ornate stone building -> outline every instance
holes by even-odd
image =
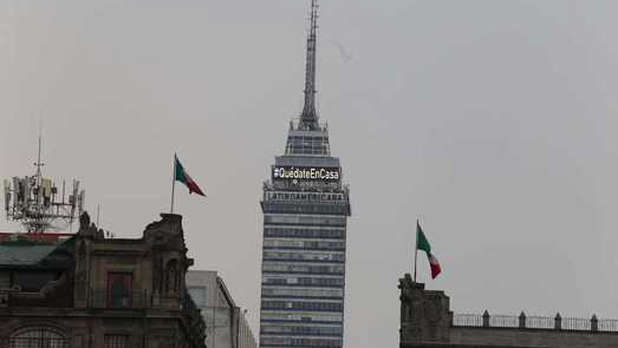
[[[413,282],[410,274],[406,274],[399,282],[401,307],[400,348],[482,348],[597,348],[618,347],[618,320],[598,319],[595,314],[590,318],[563,318],[559,313],[551,317],[528,316],[523,312],[517,316],[491,315],[486,311],[482,314],[454,314],[450,309],[450,299],[443,291],[425,290],[424,284]]]
[[[15,235],[0,242],[0,347],[15,348],[70,348],[100,348],[149,347],[204,348],[205,324],[197,308],[185,288],[185,274],[194,261],[187,256],[180,215],[161,214],[162,220],[148,224],[140,239],[110,239],[104,237],[104,232],[91,223],[88,215],[84,214],[80,219],[80,228],[77,234],[55,237],[36,235]]]

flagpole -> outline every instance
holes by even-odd
[[[414,259],[414,283],[416,283],[417,275],[417,265],[418,245],[418,230],[419,222],[417,217],[416,223],[415,240]]]
[[[171,206],[170,213],[173,214],[174,206],[175,183],[176,163],[176,154],[174,154],[173,165],[172,182],[171,201]]]

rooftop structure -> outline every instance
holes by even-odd
[[[564,317],[559,313],[553,316],[530,316],[523,312],[518,315],[494,315],[486,311],[482,314],[454,314],[450,309],[450,299],[443,291],[425,290],[424,284],[414,282],[410,274],[406,274],[399,282],[401,307],[400,348],[428,348],[432,347],[465,348],[479,347],[494,348],[606,348],[618,346],[618,320],[598,318],[594,313],[590,318],[580,318]]]
[[[205,348],[204,342],[206,325],[199,310],[186,290],[184,274],[194,261],[188,258],[180,215],[162,214],[162,219],[148,225],[139,239],[107,239],[85,212],[80,218],[80,229],[75,235],[41,234],[2,235],[0,239],[0,347],[14,348],[29,347],[52,347],[57,348],[80,347],[89,348],[168,347]]]
[[[70,226],[73,222],[84,210],[85,196],[85,191],[80,189],[80,182],[74,179],[67,197],[65,181],[61,189],[49,178],[43,177],[42,168],[45,164],[41,162],[41,136],[39,136],[38,145],[38,157],[35,163],[36,171],[34,175],[22,177],[14,177],[10,180],[3,179],[5,212],[7,219],[21,223],[28,233],[43,233],[55,230],[63,230]]]

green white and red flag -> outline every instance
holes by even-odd
[[[189,175],[185,170],[181,163],[175,154],[174,173],[174,180],[179,181],[186,185],[189,189],[189,193],[195,193],[199,195],[206,196],[198,185]]]
[[[431,246],[426,237],[420,225],[417,220],[417,244],[415,252],[419,250],[425,251],[427,255],[430,266],[432,279],[435,279],[441,272],[441,266],[438,260],[431,252]]]

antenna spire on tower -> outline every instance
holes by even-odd
[[[315,104],[316,86],[316,59],[317,37],[317,27],[318,7],[317,0],[311,0],[310,25],[307,41],[305,87],[304,94],[305,96],[304,105],[299,126],[300,129],[314,130],[319,128],[318,121],[318,117]]]

